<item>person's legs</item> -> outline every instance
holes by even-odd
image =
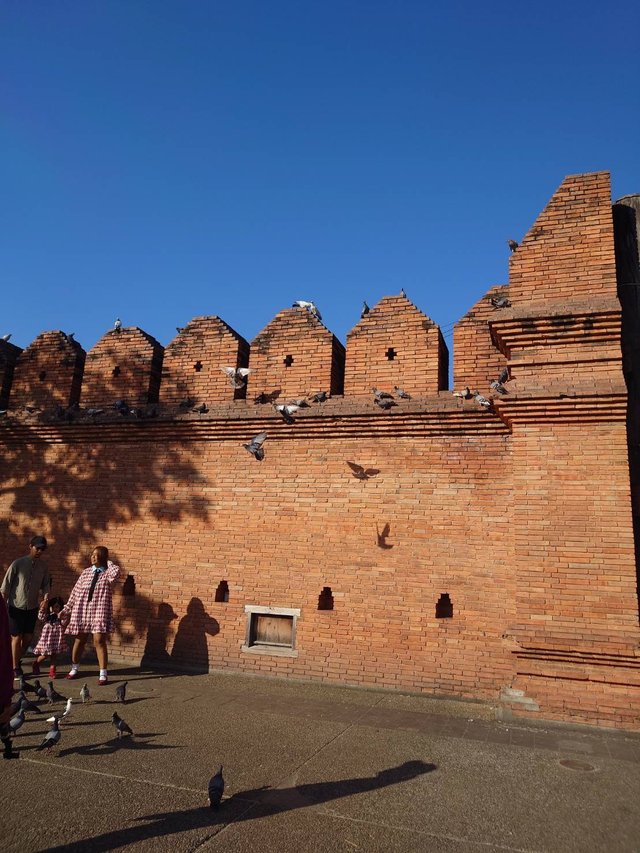
[[[89,634],[83,633],[85,634],[78,634],[75,639],[73,644],[71,657],[72,661],[72,666],[67,678],[75,678],[79,669],[79,665],[85,646]]]
[[[14,670],[18,670],[20,667],[21,658],[22,654],[22,638],[20,634],[16,635],[11,635],[11,644],[13,663]]]
[[[99,684],[103,684],[107,683],[107,667],[108,663],[107,640],[107,635],[100,633],[93,633],[93,641],[97,656],[100,670]]]

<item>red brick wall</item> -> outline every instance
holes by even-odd
[[[0,340],[0,409],[5,410],[9,403],[9,397],[13,380],[15,365],[22,350],[13,344],[4,340]]]
[[[82,406],[104,406],[122,398],[130,406],[138,406],[157,401],[160,385],[163,348],[155,339],[137,327],[123,327],[119,333],[113,330],[105,334],[88,353],[82,389]]]
[[[245,398],[247,388],[233,389],[221,367],[248,367],[249,344],[219,317],[195,317],[165,349],[162,371],[161,402],[178,403],[188,397],[199,403],[209,404]]]
[[[448,387],[448,351],[439,327],[417,308],[405,296],[389,296],[384,298],[348,333],[345,375],[345,395],[370,395],[372,386],[391,393],[396,384],[411,395],[431,394]]]
[[[186,373],[201,342],[211,369],[241,351],[239,339],[218,326],[218,350],[205,317],[193,322],[204,338],[183,331],[184,347],[173,341],[167,372],[168,402],[153,419],[91,418],[81,408],[71,423],[40,421],[13,410],[0,421],[0,469],[6,473],[0,493],[0,557],[7,566],[35,531],[48,535],[55,590],[67,593],[95,543],[105,544],[135,582],[135,597],[117,592],[118,630],[112,641],[114,656],[194,667],[232,670],[486,698],[516,713],[639,729],[638,608],[626,423],[628,394],[621,368],[621,310],[599,258],[609,253],[610,231],[601,230],[602,253],[593,251],[592,220],[580,214],[589,198],[600,211],[602,175],[568,179],[571,192],[559,191],[567,217],[544,218],[545,263],[539,276],[518,271],[516,297],[510,288],[493,288],[488,295],[508,293],[513,306],[494,310],[483,297],[457,326],[455,384],[485,386],[507,364],[513,378],[489,411],[442,390],[443,351],[439,329],[403,297],[386,297],[348,336],[344,397],[340,396],[344,350],[321,322],[300,308],[281,311],[251,345],[248,399],[231,399],[207,385],[189,387],[212,405],[204,416],[178,412],[175,402],[181,370]],[[130,403],[151,393],[157,346],[137,329],[102,339],[85,380],[95,399],[125,398]],[[248,605],[300,609],[295,657],[244,652]],[[566,255],[551,250],[566,238],[566,221],[586,229],[581,265],[581,293],[558,301]],[[289,426],[269,407],[255,404],[255,394],[277,392],[280,401],[322,389],[334,393],[327,403],[303,409]],[[373,405],[370,387],[403,386],[414,397],[385,412]],[[264,460],[258,463],[241,445],[263,430],[267,435]],[[453,618],[435,618],[436,603],[445,592],[453,603]],[[117,388],[112,381],[113,364],[137,364]],[[318,611],[318,596],[330,586],[335,608]],[[214,600],[222,580],[228,585],[229,602]],[[367,479],[355,477],[349,461],[371,471]],[[395,348],[398,357],[386,360],[382,346]]]
[[[79,344],[60,331],[51,331],[40,334],[17,358],[10,395],[10,404],[12,409],[28,406],[42,410],[51,409],[58,405],[66,407],[78,402],[85,360],[85,352]]]

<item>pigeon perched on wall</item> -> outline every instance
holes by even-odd
[[[508,390],[504,387],[504,383],[509,380],[509,371],[507,367],[504,367],[497,379],[492,381],[490,384],[490,388],[494,390],[501,395],[508,394]]]
[[[402,287],[399,295],[404,298],[406,298],[406,293],[404,288]]]
[[[512,253],[516,251],[516,250],[519,246],[518,242],[512,239],[507,240],[507,242],[509,248]]]
[[[366,469],[362,466],[356,463],[347,460],[347,465],[351,468],[354,477],[360,480],[366,480],[380,473],[380,469],[370,468]]]
[[[131,410],[126,401],[119,399],[121,400],[116,400],[113,406],[114,409],[120,413],[123,417],[131,414]]]
[[[492,401],[482,395],[476,390],[474,393],[474,398],[477,403],[481,406],[488,409],[492,406]]]
[[[37,748],[36,746],[36,751],[41,751],[45,749],[50,752],[52,748],[60,742],[61,734],[59,727],[59,718],[55,716],[51,719],[53,723],[52,729],[46,734],[43,740]]]
[[[83,704],[90,700],[91,696],[87,683],[84,683],[80,691],[80,697],[83,703]]]
[[[208,412],[209,410],[205,403],[200,404],[202,405],[196,407],[191,410],[192,412],[200,414],[204,414]]]
[[[125,682],[117,686],[116,691],[116,701],[121,702],[119,703],[126,704],[126,688],[128,684],[128,681]]]
[[[9,341],[13,334],[9,333],[4,335],[1,338],[2,341],[9,342]]]
[[[318,320],[322,320],[320,313],[314,303],[310,301],[298,300],[293,303],[292,307],[298,307],[302,308],[306,310],[310,313],[317,317]]]
[[[116,729],[118,734],[118,738],[122,738],[123,734],[128,734],[132,736],[134,734],[132,730],[126,722],[115,712],[112,715],[112,722]]]
[[[118,318],[117,317],[114,323],[113,330],[118,333],[120,333],[122,329],[122,324],[120,319]]]
[[[470,386],[466,386],[460,391],[456,392],[452,392],[452,396],[458,397],[462,399],[470,399],[473,395],[469,387]]]
[[[221,367],[221,369],[227,376],[232,387],[236,389],[243,388],[247,383],[247,378],[251,372],[251,369],[244,367],[240,367],[236,368],[232,367]]]
[[[104,413],[104,409],[98,408],[90,408],[86,410],[86,413],[89,417],[94,418]]]
[[[267,433],[260,433],[253,438],[250,443],[241,445],[258,460],[261,461],[264,457],[264,450],[262,446],[267,436]]]
[[[292,415],[299,410],[299,406],[292,404],[274,404],[274,409],[281,414],[283,418],[288,424],[292,424],[295,422]]]
[[[179,408],[184,409],[191,408],[195,406],[196,402],[193,398],[187,397],[178,403]]]
[[[384,410],[396,405],[393,399],[393,395],[387,392],[378,389],[374,387],[371,392],[374,394],[374,403]]]
[[[394,390],[396,394],[397,397],[403,399],[411,399],[411,395],[398,386],[394,386]]]
[[[370,309],[366,301],[363,301],[363,305],[361,313],[361,318],[365,317],[369,312],[370,314]]]
[[[312,402],[323,403],[327,400],[329,395],[324,391],[320,391],[308,397]]]
[[[490,302],[494,308],[500,309],[510,307],[511,305],[510,300],[506,297],[491,297]]]
[[[223,768],[222,764],[216,774],[210,779],[208,787],[209,804],[212,809],[218,809],[222,800],[225,784],[223,776]]]

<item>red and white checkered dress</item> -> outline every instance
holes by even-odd
[[[108,560],[107,569],[99,575],[91,602],[87,599],[94,572],[92,567],[86,568],[79,577],[61,614],[70,614],[70,621],[64,633],[74,635],[88,633],[112,633],[115,628],[113,616],[112,591],[111,586],[120,573],[120,567]]]
[[[67,645],[64,639],[64,631],[58,617],[52,622],[47,614],[41,611],[38,615],[38,619],[44,623],[41,633],[36,646],[33,650],[34,655],[45,655],[58,654],[67,651]]]

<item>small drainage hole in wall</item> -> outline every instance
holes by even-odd
[[[331,588],[327,586],[323,588],[318,599],[318,610],[334,610],[334,601]]]
[[[222,580],[218,585],[215,594],[214,602],[229,602],[229,588],[228,584],[226,580]]]
[[[453,605],[448,593],[442,593],[437,603],[436,604],[435,617],[440,619],[453,617]]]

